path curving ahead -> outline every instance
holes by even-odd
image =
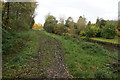
[[[64,60],[64,55],[61,47],[61,43],[56,39],[52,38],[48,36],[46,37],[42,37],[42,41],[39,43],[43,45],[40,45],[39,55],[42,62],[42,58],[43,60],[48,59],[47,61],[50,61],[48,62],[49,64],[48,65],[44,67],[44,70],[47,72],[45,74],[47,78],[72,78],[72,77],[67,70],[67,66],[66,68]],[[42,63],[47,63],[45,61]],[[48,55],[46,58],[45,55]]]

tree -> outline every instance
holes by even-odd
[[[66,26],[69,33],[74,33],[75,35],[75,23],[72,18],[73,17],[68,17],[68,19],[66,21],[65,26]]]
[[[23,40],[20,36],[18,39],[17,33],[24,30],[25,31],[26,31],[32,28],[32,27],[34,23],[34,11],[36,7],[36,3],[34,2],[2,2],[2,43],[3,47],[2,45],[3,54],[5,53],[9,53],[10,50],[11,52],[13,48],[14,50],[13,49],[13,53],[15,49],[16,51],[16,48],[18,47],[14,46],[17,42],[18,44],[16,45],[19,45],[20,46],[23,41],[21,40]]]
[[[68,19],[66,21],[65,26],[69,27],[70,28],[74,28],[74,25],[72,17],[68,17]]]
[[[44,27],[40,24],[34,24],[32,28],[33,29],[39,29]]]
[[[36,7],[36,3],[34,2],[23,2],[25,3],[21,2],[5,2],[4,4],[3,2],[3,7],[2,11],[3,17],[2,15],[3,24],[2,22],[3,29],[8,31],[11,32],[17,31],[20,30],[26,30],[32,28],[32,27],[34,23],[34,11]]]
[[[103,28],[106,24],[107,21],[101,18],[99,19],[98,17],[96,21],[96,26],[100,28]]]
[[[81,34],[81,32],[86,32],[84,30],[86,27],[86,19],[84,17],[80,16],[78,20],[76,26],[77,24],[77,28],[76,32],[77,34]]]
[[[60,24],[64,24],[64,20],[65,22],[64,16],[60,16],[59,18],[59,22]]]
[[[48,14],[45,20],[44,27],[44,28],[47,32],[54,33],[55,31],[56,26],[57,28],[57,22],[58,22],[55,17],[49,14]]]
[[[59,22],[57,25],[57,27],[55,29],[55,33],[61,35],[62,35],[62,34],[67,32],[67,29],[64,24],[64,17],[60,17]]]
[[[64,26],[65,25],[60,23],[56,25],[58,26],[55,28],[55,33],[60,35],[67,32],[67,28]]]
[[[108,22],[104,28],[103,28],[101,33],[102,37],[109,39],[114,38],[115,38],[116,34],[116,30],[115,32],[116,28],[113,24],[109,23]]]
[[[91,25],[91,21],[89,21],[87,25],[88,26],[90,26]]]
[[[84,17],[80,16],[77,22],[77,29],[80,31],[84,30],[86,27],[86,19]]]

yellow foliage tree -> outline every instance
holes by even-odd
[[[39,29],[44,27],[42,25],[34,24],[32,28],[33,29]]]

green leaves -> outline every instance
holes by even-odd
[[[51,15],[48,15],[46,18],[44,26],[44,28],[47,32],[54,33],[55,31],[55,27],[57,27],[57,21],[55,17]]]
[[[115,27],[114,25],[108,23],[108,24],[103,28],[101,33],[102,37],[110,39],[113,38],[115,38],[116,34]]]
[[[34,19],[32,15],[34,14],[35,6],[36,8],[36,3],[32,2],[23,2],[25,3],[19,2],[7,2],[5,3],[2,4],[5,5],[3,8],[2,7],[4,15],[2,16],[3,22],[3,26],[4,24],[3,29],[5,29],[10,32],[11,31],[17,31],[26,30],[31,29],[29,28],[33,25],[30,25],[34,23],[33,22]],[[6,28],[4,27],[7,26]]]

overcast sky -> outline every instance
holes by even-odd
[[[83,16],[84,15],[87,20],[87,21],[91,21],[92,23],[96,22],[97,17],[106,19],[113,20],[117,19],[118,15],[118,4],[119,0],[36,0],[38,1],[38,5],[35,11],[36,15],[35,19],[35,23],[39,23],[44,24],[45,18],[45,14],[46,16],[49,12],[59,20],[59,17],[64,16],[65,19],[67,19],[70,15],[76,23],[77,19],[78,21],[79,16]]]

